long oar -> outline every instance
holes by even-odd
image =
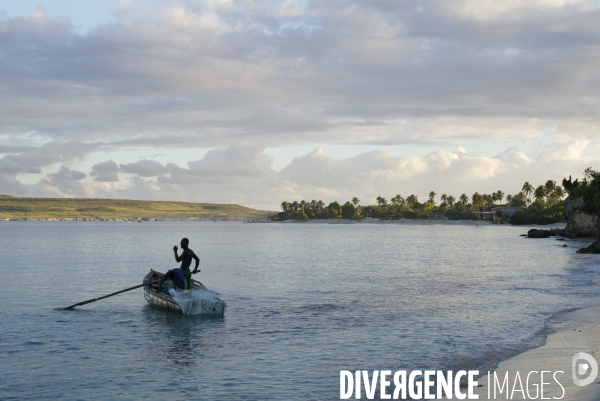
[[[103,299],[122,293],[136,289],[144,286],[147,284],[143,283],[145,284],[141,284],[128,288],[109,294],[101,297],[88,300],[63,308],[65,310],[71,309],[77,306],[79,306],[94,302]]]

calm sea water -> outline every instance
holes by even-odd
[[[91,222],[6,222],[0,224],[0,272],[3,278],[0,294],[0,399],[48,399],[273,400],[296,399],[327,400],[339,399],[339,371],[362,369],[490,369],[499,361],[544,341],[549,319],[561,310],[598,304],[598,257],[574,254],[581,242],[567,241],[568,249],[555,239],[530,240],[519,237],[527,228],[502,226],[270,224],[163,222],[135,224]],[[176,267],[171,249],[183,236],[190,238],[190,247],[200,256],[202,272],[198,278],[228,303],[224,318],[205,318],[160,311],[146,304],[140,289],[67,312],[58,308],[138,284],[150,268],[161,271]]]

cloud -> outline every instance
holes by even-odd
[[[188,164],[189,169],[197,173],[209,174],[248,176],[259,176],[264,174],[269,171],[272,163],[272,158],[264,153],[265,147],[249,145],[233,145],[223,149],[217,149],[209,151],[201,160],[190,162]]]
[[[15,175],[13,174],[0,173],[0,190],[2,194],[6,194],[17,195],[25,196],[29,194],[29,189],[18,180],[17,180]]]
[[[271,179],[277,174],[271,169],[272,158],[264,153],[264,148],[250,145],[234,145],[224,149],[215,149],[210,151],[200,160],[189,162],[187,169],[171,164],[166,165],[170,174],[159,176],[157,181],[162,184],[190,184],[199,183],[207,185],[221,185],[229,187],[246,187],[248,182],[260,181],[262,186],[269,183],[276,185]]]
[[[119,170],[119,166],[112,160],[110,160],[105,162],[99,163],[93,166],[90,175],[95,178],[95,181],[100,182],[118,182],[119,180],[118,174]]]
[[[580,159],[583,157],[584,153],[590,142],[589,140],[570,140],[565,142],[559,142],[550,144],[539,156],[541,160],[548,162],[558,160],[565,160]]]
[[[81,159],[88,153],[99,148],[101,144],[95,144],[85,143],[75,140],[67,142],[55,142],[47,143],[39,148],[17,154],[13,154],[5,155],[0,161],[0,171],[3,171],[3,167],[12,172],[18,172],[39,173],[41,168],[59,162],[67,163],[77,159]]]
[[[278,15],[283,18],[288,17],[296,17],[301,16],[304,12],[302,8],[295,0],[287,0],[283,2],[279,8]]]
[[[0,193],[92,196],[230,202],[273,208],[282,199],[321,198],[328,201],[356,196],[369,200],[380,194],[490,191],[498,188],[514,193],[524,179],[534,182],[574,174],[598,162],[600,90],[597,69],[600,45],[597,39],[598,3],[592,0],[461,0],[450,2],[423,0],[365,2],[353,1],[181,0],[142,5],[123,0],[113,20],[82,35],[67,18],[54,18],[41,8],[29,16],[0,16]],[[338,161],[319,149],[296,158],[281,171],[273,170],[266,148],[310,144],[376,145],[379,149]],[[435,148],[430,154],[393,157],[384,150],[388,145]],[[134,159],[114,159],[90,165],[81,160],[97,150],[133,155]],[[153,160],[156,153],[183,154],[191,148],[212,149],[200,160],[177,158]],[[468,153],[473,148],[499,149],[495,157]],[[68,174],[79,170],[90,175],[79,180]],[[527,154],[513,145],[528,143]]]
[[[471,18],[481,22],[493,20],[522,19],[526,15],[531,13],[546,14],[583,11],[583,12],[595,10],[598,4],[592,0],[530,0],[525,2],[518,0],[507,0],[499,2],[492,0],[460,0],[452,2],[444,2],[443,7],[452,14],[465,18]]]
[[[43,144],[41,147],[32,149],[29,147],[25,148],[23,152],[16,154],[8,154],[0,159],[0,172],[4,177],[0,182],[0,192],[7,193],[24,194],[24,188],[19,185],[20,183],[17,179],[17,174],[29,173],[30,174],[42,174],[42,169],[57,163],[69,163],[75,160],[82,160],[85,155],[99,148],[102,145],[98,143],[85,143],[77,140],[73,140],[68,142],[52,142]]]
[[[237,203],[267,209],[276,209],[282,200],[321,199],[328,203],[334,200],[345,201],[357,195],[365,203],[372,203],[377,196],[391,197],[399,193],[405,196],[413,193],[423,198],[431,191],[458,196],[462,193],[489,193],[500,189],[507,193],[518,193],[524,181],[543,183],[549,179],[559,181],[571,174],[579,177],[587,166],[600,164],[596,147],[588,147],[583,153],[593,155],[583,160],[577,157],[580,153],[567,153],[564,159],[548,159],[543,153],[534,159],[513,146],[492,157],[469,154],[468,149],[459,146],[456,151],[438,150],[422,156],[394,157],[384,150],[375,150],[344,159],[334,159],[319,148],[300,157],[296,157],[281,171],[273,171],[271,158],[259,146],[237,145],[223,149],[209,151],[202,159],[188,163],[188,169],[170,163],[162,167],[164,174],[145,177],[139,175],[113,189],[101,188],[103,196],[154,199],[184,200],[220,203]]]
[[[36,148],[32,146],[25,146],[19,145],[15,146],[11,145],[0,145],[0,153],[9,154],[16,154],[29,151],[35,150]]]
[[[84,188],[80,181],[88,176],[84,173],[76,170],[72,170],[68,167],[64,166],[56,173],[53,173],[48,175],[37,184],[40,193],[46,196],[58,195],[61,196],[76,196],[81,197],[87,195]]]
[[[41,9],[28,17],[0,16],[0,103],[0,133],[39,133],[54,141],[110,142],[114,147],[225,147],[235,143],[249,143],[268,147],[310,143],[415,144],[454,145],[459,137],[464,144],[495,140],[507,134],[512,137],[548,136],[543,127],[554,126],[562,133],[598,139],[597,23],[600,12],[593,0],[474,1],[445,2],[412,0],[403,2],[313,1],[308,3],[289,0],[275,1],[160,2],[152,6],[127,4],[113,22],[104,24],[85,34],[78,33],[67,19],[52,18]]]
[[[320,148],[294,159],[280,171],[273,170],[273,160],[262,147],[253,145],[236,145],[207,152],[202,159],[188,162],[186,168],[170,163],[164,165],[154,160],[145,159],[135,163],[124,164],[119,167],[113,160],[93,164],[88,178],[85,172],[63,166],[56,172],[48,174],[36,184],[22,184],[15,176],[24,170],[21,164],[9,165],[10,159],[0,159],[0,166],[4,163],[4,172],[0,173],[0,183],[3,193],[18,195],[64,196],[166,200],[218,203],[236,203],[271,210],[277,209],[282,200],[320,199],[326,202],[347,200],[355,196],[367,203],[372,203],[377,196],[391,197],[399,193],[406,197],[412,193],[423,199],[431,191],[457,196],[463,193],[489,193],[500,189],[506,193],[518,193],[524,181],[542,183],[550,179],[560,182],[566,176],[580,177],[586,167],[600,165],[598,146],[591,143],[575,142],[566,138],[563,143],[550,144],[536,157],[529,156],[515,147],[510,147],[492,157],[471,154],[468,149],[460,146],[454,151],[440,149],[421,156],[393,156],[387,151],[379,149],[342,159],[333,158]],[[119,181],[118,172],[128,173]]]
[[[151,177],[160,175],[168,172],[168,168],[157,162],[153,160],[147,160],[145,159],[138,162],[126,164],[120,164],[120,170],[126,173],[135,174],[141,177]]]

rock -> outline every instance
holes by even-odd
[[[532,229],[528,231],[527,236],[529,238],[549,238],[550,236],[550,231],[548,230],[544,230]]]
[[[563,244],[562,248],[563,247],[567,247],[567,244]]]
[[[526,237],[527,237],[527,234],[522,234],[519,236]]]
[[[549,231],[551,236],[563,236],[564,234],[564,229],[557,228],[553,228],[548,230]]]
[[[575,197],[569,196],[565,201],[565,206],[564,213],[567,220],[567,225],[564,231],[563,235],[570,238],[585,237],[593,237],[600,238],[600,216],[586,213],[582,209],[584,202],[583,197]]]
[[[600,254],[600,240],[597,240],[591,244],[586,248],[582,248],[577,251],[576,253],[581,254]]]

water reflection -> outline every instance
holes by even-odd
[[[219,337],[215,332],[224,322],[224,317],[197,315],[188,316],[172,311],[168,311],[146,304],[142,309],[142,319],[147,327],[147,335],[152,337],[152,342],[156,347],[152,351],[157,358],[163,358],[170,361],[176,365],[181,365],[187,367],[193,367],[202,359],[207,338],[211,339],[212,346],[214,346],[214,340]]]

